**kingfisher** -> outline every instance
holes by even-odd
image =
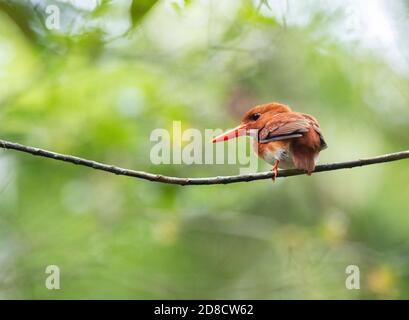
[[[313,116],[303,113],[292,111],[290,107],[284,104],[273,102],[255,106],[246,112],[241,121],[240,125],[216,137],[212,141],[213,143],[228,140],[243,135],[247,135],[253,138],[253,148],[256,154],[272,166],[273,176],[274,181],[278,174],[278,168],[296,168],[305,171],[307,175],[311,175],[315,168],[318,158],[319,153],[327,147],[318,122]]]

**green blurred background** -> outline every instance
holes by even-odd
[[[0,138],[130,168],[169,175],[197,177],[238,174],[238,165],[153,165],[149,158],[151,148],[150,133],[157,128],[171,129],[173,121],[182,121],[182,128],[228,128],[237,124],[243,111],[256,104],[272,101],[287,103],[295,110],[312,114],[318,118],[329,146],[319,157],[322,163],[355,159],[408,149],[409,101],[409,1],[357,1],[231,0],[151,1],[145,0],[91,1],[0,1]],[[404,161],[292,178],[227,185],[179,187],[118,176],[7,150],[0,150],[0,298],[39,299],[101,298],[152,299],[206,298],[249,299],[316,299],[409,298],[409,161]],[[44,286],[47,265],[58,265],[61,272],[61,290],[49,290]],[[360,290],[347,290],[345,269],[349,264],[360,267]],[[47,6],[55,4],[60,10],[60,30],[47,30]],[[259,171],[271,169],[260,161]]]

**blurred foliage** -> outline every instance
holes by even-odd
[[[133,0],[130,7],[130,13],[132,22],[132,26],[136,26],[140,23],[142,18],[150,11],[157,1],[147,0],[137,1],[139,0]]]
[[[353,32],[345,24],[351,15],[350,11],[319,6],[317,1],[297,2],[287,0],[283,16],[271,1],[11,1],[0,0],[0,100],[1,138],[135,169],[172,175],[193,177],[238,174],[238,165],[153,165],[149,159],[151,146],[150,133],[157,128],[172,129],[172,121],[182,121],[183,128],[227,128],[237,124],[243,111],[255,104],[271,101],[287,103],[297,110],[312,114],[320,120],[329,148],[321,154],[321,162],[341,161],[408,149],[409,99],[408,71],[402,66],[408,61],[406,2],[385,3],[397,41],[401,65],[385,56],[385,48],[368,46],[359,38],[348,38]],[[405,161],[270,182],[262,181],[225,186],[177,187],[112,175],[9,151],[0,151],[0,298],[263,298],[346,298],[409,298],[409,214],[409,166]],[[61,270],[61,290],[47,290],[44,285],[46,265],[57,264]],[[346,290],[345,267],[358,264],[361,271],[361,290]],[[55,3],[61,10],[61,29],[47,30],[45,7]],[[358,26],[356,32],[365,35],[365,28]],[[269,170],[268,166],[260,161],[260,170]],[[404,7],[406,11],[397,10],[396,3]]]

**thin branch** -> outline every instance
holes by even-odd
[[[69,155],[66,155],[38,148],[28,146],[3,140],[0,140],[0,144],[3,148],[16,150],[21,152],[28,153],[33,155],[70,163],[108,172],[115,174],[133,177],[162,183],[181,185],[202,185],[225,184],[254,181],[255,180],[270,179],[273,174],[271,171],[244,175],[211,177],[203,178],[187,178],[166,176],[142,171],[131,170],[90,160]],[[405,151],[387,154],[371,158],[329,164],[325,164],[316,166],[314,173],[328,171],[358,167],[375,164],[400,160],[409,158],[409,150]],[[295,176],[305,174],[302,170],[292,169],[286,170],[279,170],[277,178]]]

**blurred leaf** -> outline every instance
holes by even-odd
[[[16,25],[22,32],[31,42],[35,42],[37,37],[35,33],[32,28],[33,21],[37,20],[36,13],[33,7],[29,1],[24,2],[20,1],[0,0],[0,10],[4,12],[4,13],[11,18]]]
[[[132,23],[133,28],[134,27],[138,25],[146,14],[149,12],[158,1],[156,0],[132,0],[130,11]]]

